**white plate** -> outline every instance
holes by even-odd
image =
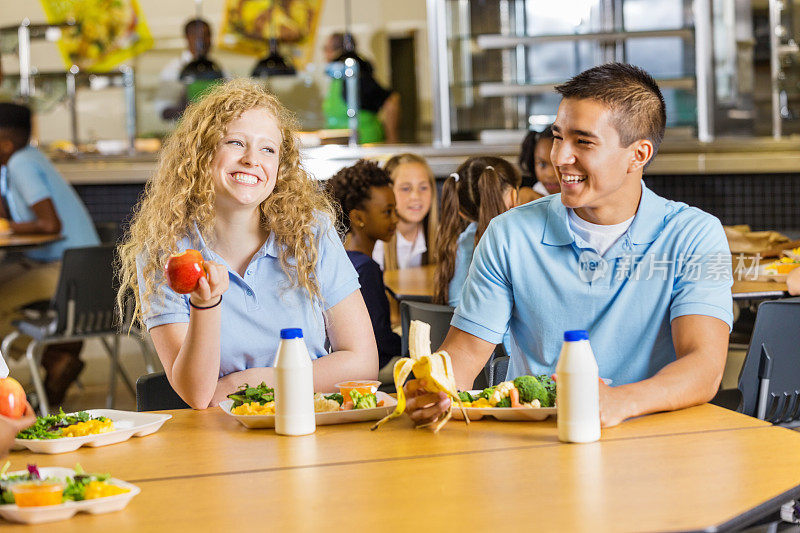
[[[131,499],[140,493],[140,489],[136,486],[115,478],[110,478],[108,482],[129,489],[129,492],[108,497],[72,502],[65,502],[59,505],[32,507],[19,507],[14,504],[8,504],[0,505],[0,517],[10,521],[28,524],[34,524],[62,520],[70,518],[78,512],[85,512],[93,514],[101,514],[120,510],[127,506]],[[73,469],[60,467],[43,467],[38,469],[42,477],[59,478],[73,477],[75,473]],[[16,471],[8,475],[23,474],[28,471]]]
[[[381,419],[394,410],[397,403],[396,399],[381,391],[376,391],[377,402],[383,401],[384,405],[376,408],[326,412],[315,414],[316,426],[368,421]],[[219,406],[225,413],[239,421],[244,426],[251,429],[268,428],[275,428],[275,415],[238,415],[231,413],[232,399],[220,402]]]
[[[470,420],[478,420],[486,416],[491,416],[499,420],[506,421],[539,421],[544,420],[550,416],[556,416],[556,407],[542,408],[530,408],[526,407],[508,408],[486,407],[482,408],[476,407],[466,407],[463,408]],[[453,418],[460,420],[464,418],[460,408],[454,405],[453,412]],[[480,390],[472,390],[468,391],[471,395],[475,396],[481,392]]]
[[[28,449],[35,453],[56,454],[74,451],[82,446],[99,447],[126,441],[133,436],[143,437],[156,431],[173,415],[142,412],[135,412],[104,409],[93,409],[85,411],[94,417],[104,416],[111,419],[114,423],[114,431],[80,437],[65,437],[54,439],[15,439],[15,449]]]

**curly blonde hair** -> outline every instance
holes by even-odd
[[[312,300],[321,301],[321,294],[315,272],[323,230],[315,231],[327,215],[332,224],[335,219],[333,207],[316,182],[301,166],[298,143],[295,138],[296,124],[294,117],[262,84],[250,79],[237,79],[214,87],[199,101],[189,106],[175,130],[165,142],[155,173],[146,185],[144,195],[135,208],[127,239],[118,247],[120,286],[117,297],[120,313],[124,313],[126,295],[132,290],[136,299],[132,320],[143,325],[143,313],[147,311],[147,303],[163,282],[163,277],[158,275],[170,254],[176,252],[178,240],[193,234],[194,223],[204,240],[213,246],[215,192],[211,169],[212,161],[229,123],[253,108],[264,109],[275,118],[282,135],[277,178],[274,190],[259,206],[262,226],[274,236],[281,268],[287,276],[290,286],[305,288]],[[140,296],[137,276],[137,259],[140,255],[146,258],[142,273],[146,285]]]

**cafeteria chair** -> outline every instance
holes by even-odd
[[[498,345],[499,349],[503,350],[503,354],[499,355],[496,353],[491,365],[489,376],[489,382],[493,386],[497,385],[502,382],[505,381],[510,360],[510,356],[506,355],[502,345]]]
[[[106,402],[109,409],[114,406],[116,378],[118,374],[131,393],[135,395],[132,383],[127,373],[119,363],[121,338],[133,330],[130,324],[131,310],[126,310],[126,319],[120,324],[116,304],[115,246],[111,244],[89,247],[66,249],[62,259],[60,275],[56,291],[44,313],[27,314],[26,318],[12,322],[16,330],[5,337],[0,347],[3,353],[8,353],[13,342],[22,335],[30,337],[25,354],[39,401],[41,415],[49,415],[49,405],[39,368],[44,348],[49,345],[92,338],[98,338],[111,359],[109,389]],[[152,372],[152,353],[141,335],[132,335],[133,339],[139,343],[147,371]]]
[[[450,306],[403,299],[400,303],[400,312],[402,332],[401,345],[401,352],[404,357],[409,357],[409,332],[411,320],[417,320],[428,323],[431,327],[430,336],[432,350],[436,350],[443,342],[449,330],[454,308]],[[473,385],[473,389],[483,389],[493,382],[494,371],[493,362],[496,356],[505,356],[505,351],[501,343],[499,344],[488,360],[483,370],[477,377]],[[505,376],[505,370],[502,375]]]
[[[190,408],[174,390],[168,380],[164,371],[145,375],[139,377],[136,383],[136,391],[137,411],[141,412],[146,411],[150,411],[174,409],[186,409]]]
[[[740,373],[737,388],[722,390],[710,402],[784,427],[795,427],[800,425],[800,297],[762,302],[758,308],[750,344]]]

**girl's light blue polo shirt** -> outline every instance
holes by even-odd
[[[616,386],[646,379],[676,359],[670,324],[675,317],[694,314],[714,317],[732,325],[732,280],[730,252],[720,221],[699,209],[658,197],[642,184],[642,196],[635,218],[625,234],[601,257],[572,231],[559,193],[513,209],[493,219],[476,249],[462,296],[451,325],[494,344],[501,342],[507,330],[520,350],[511,354],[509,377],[554,372],[565,330],[586,329],[603,378],[611,378]]]
[[[448,287],[448,302],[450,306],[457,307],[461,298],[461,292],[465,283],[473,257],[475,246],[475,237],[477,230],[477,223],[471,222],[462,233],[458,236],[454,268],[454,272]]]
[[[178,242],[178,249],[197,248],[204,258],[228,266],[229,286],[222,301],[220,371],[220,376],[254,367],[269,367],[273,365],[280,338],[280,330],[286,328],[302,328],[306,345],[312,357],[317,358],[328,354],[325,348],[326,332],[323,313],[360,288],[357,274],[346,254],[336,230],[325,220],[319,246],[319,257],[315,272],[324,302],[312,302],[306,290],[299,287],[291,287],[278,259],[278,249],[272,233],[254,256],[242,277],[205,243],[196,228],[193,237],[186,237]],[[160,278],[158,291],[150,298],[144,321],[148,329],[164,324],[189,321],[189,296],[175,293]],[[138,279],[140,290],[144,287],[144,280],[141,274],[143,261],[141,256],[138,262]]]
[[[469,271],[470,265],[472,261],[475,249],[475,238],[477,231],[477,223],[471,222],[467,227],[460,235],[458,239],[454,269],[454,274],[448,288],[448,304],[453,307],[458,307],[461,300],[461,296]],[[503,346],[506,353],[510,355],[515,348],[511,341],[510,335],[507,333],[503,339]]]

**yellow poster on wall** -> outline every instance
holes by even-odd
[[[105,72],[152,47],[153,41],[137,0],[40,0],[49,24],[58,24],[74,20],[75,25],[64,28],[58,44],[67,69],[74,64],[86,71]]]
[[[219,48],[251,55],[264,55],[268,48],[269,39],[275,37],[282,43],[291,43],[290,47],[282,44],[282,53],[290,52],[295,67],[302,69],[310,60],[312,55],[318,20],[321,11],[323,0],[226,0],[223,22],[221,29]]]

